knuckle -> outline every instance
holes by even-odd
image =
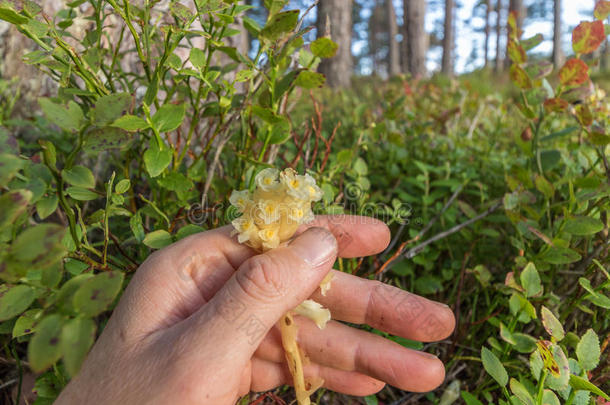
[[[236,280],[244,293],[248,296],[260,301],[272,301],[282,296],[285,289],[285,281],[282,276],[283,271],[278,271],[279,267],[277,261],[269,255],[259,255],[250,259],[248,268],[243,271],[237,272],[236,276]]]

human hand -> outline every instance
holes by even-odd
[[[413,340],[434,341],[446,338],[454,328],[454,316],[448,307],[384,284],[331,270],[336,257],[356,257],[381,252],[389,243],[389,229],[381,222],[370,218],[350,216],[321,216],[301,230],[289,245],[260,254],[232,239],[230,226],[193,235],[152,254],[140,267],[127,287],[103,332],[86,359],[81,370],[60,395],[57,404],[87,403],[96,404],[178,403],[183,404],[234,404],[239,397],[251,391],[264,391],[291,382],[276,324],[282,315],[310,297],[330,309],[333,319],[320,331],[311,320],[295,316],[299,330],[298,344],[312,361],[305,368],[305,377],[322,377],[328,389],[357,396],[369,395],[382,389],[385,383],[410,391],[429,391],[443,382],[444,365],[435,356],[405,348],[380,336],[347,326],[339,321],[368,325]],[[316,288],[329,271],[333,271],[332,288],[323,297]]]

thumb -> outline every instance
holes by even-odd
[[[190,332],[194,333],[193,346],[210,344],[210,340],[215,342],[214,347],[217,354],[222,353],[225,346],[233,356],[239,353],[242,359],[250,358],[265,335],[284,314],[298,305],[312,294],[332,267],[337,255],[337,242],[333,234],[323,228],[310,228],[294,239],[288,246],[280,247],[259,255],[254,256],[242,263],[236,272],[205,306],[196,315],[198,319]]]

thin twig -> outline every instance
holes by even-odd
[[[461,224],[455,226],[444,232],[440,233],[411,249],[404,254],[405,258],[409,259],[415,256],[428,245],[451,235],[472,224],[489,215],[503,205],[503,200],[499,200],[492,206],[482,213]]]
[[[437,241],[453,234],[487,216],[499,208],[504,203],[500,200],[485,211],[475,217],[468,220],[434,236],[414,247],[402,254],[407,259],[411,259],[424,249],[427,246]],[[395,260],[400,254],[406,245],[417,240],[417,236],[413,239],[402,244],[398,252],[391,257],[376,273],[378,275],[384,273],[392,266],[388,263]]]
[[[415,242],[422,238],[425,234],[445,212],[453,203],[462,190],[464,185],[460,185],[455,191],[441,210],[416,236],[405,243],[401,244],[397,252],[387,261],[384,264],[377,272],[377,274],[385,272],[393,261],[400,255],[408,244]],[[396,235],[388,247],[382,255],[382,257],[389,252],[393,248],[403,231],[407,223],[402,223]]]

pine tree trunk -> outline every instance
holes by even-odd
[[[319,67],[319,71],[326,76],[327,84],[332,87],[345,87],[349,86],[353,68],[353,63],[351,50],[352,28],[352,12],[353,0],[343,0],[339,1],[331,0],[321,0],[318,5],[317,22],[318,37],[325,36],[327,19],[330,23],[330,32],[332,40],[339,45],[338,51],[335,57],[323,60]]]
[[[502,51],[501,46],[502,30],[502,26],[503,2],[502,0],[497,0],[496,7],[496,45],[495,68],[496,72],[500,72],[503,68]]]
[[[442,73],[451,76],[453,73],[453,55],[454,39],[453,32],[454,34],[453,26],[454,0],[445,0],[445,7],[444,30],[443,44],[442,65]]]
[[[426,60],[427,42],[426,34],[424,24],[426,9],[426,0],[404,0],[404,5],[405,23],[407,35],[407,57],[409,72],[416,78],[422,78],[426,73],[426,68],[425,64]]]
[[[394,76],[400,74],[400,57],[399,46],[396,38],[398,34],[398,28],[394,6],[392,0],[386,0],[387,16],[388,21],[389,47],[389,68],[388,70],[389,76]]]
[[[484,67],[487,68],[489,63],[489,51],[490,33],[491,29],[490,24],[491,0],[486,0],[485,5],[486,9],[485,26],[485,31],[484,54]]]
[[[561,0],[554,0],[554,26],[553,49],[553,55],[552,57],[554,66],[558,68],[563,65],[564,59],[564,54],[562,48],[562,43],[561,39],[562,33],[561,5]]]

